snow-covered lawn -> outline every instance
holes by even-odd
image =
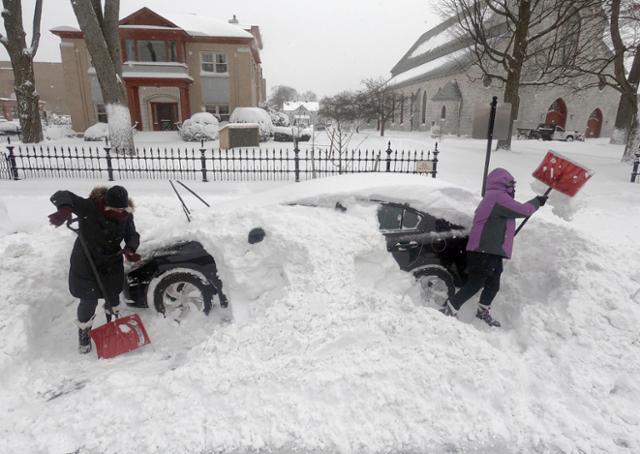
[[[628,183],[630,167],[619,162],[622,150],[600,138],[582,143],[515,141],[513,152],[493,152],[491,165],[507,167],[518,179],[517,198],[522,201],[534,196],[531,173],[550,147],[597,172],[573,201],[554,194],[516,238],[513,260],[506,264],[501,291],[494,304],[503,329],[489,329],[465,316],[458,322],[419,304],[412,279],[398,269],[366,211],[353,216],[301,207],[272,208],[263,202],[276,194],[304,195],[307,190],[347,191],[356,177],[339,177],[296,184],[262,182],[189,184],[213,205],[209,211],[188,195],[184,196],[200,222],[188,225],[167,181],[125,181],[137,206],[136,221],[144,246],[185,232],[205,238],[220,263],[222,277],[229,286],[233,320],[225,324],[217,317],[193,317],[178,325],[148,309],[139,311],[152,338],[152,345],[108,361],[76,353],[75,301],[67,292],[68,260],[74,236],[69,231],[48,226],[46,216],[54,210],[47,198],[57,189],[66,188],[84,194],[105,181],[49,180],[0,181],[0,438],[0,453],[142,453],[287,452],[640,453],[640,228],[640,185]],[[442,141],[438,179],[406,176],[407,185],[449,185],[458,209],[470,215],[480,189],[485,147],[482,141],[446,138]],[[433,149],[433,140],[426,135],[391,132],[385,139],[369,131],[352,138],[353,147],[384,149],[388,140],[398,149]],[[267,228],[264,242],[248,247],[245,234],[258,223]],[[401,176],[379,175],[381,184],[399,192]],[[456,185],[476,193],[472,201]],[[418,191],[406,198],[420,204]]]

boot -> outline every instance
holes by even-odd
[[[457,311],[453,306],[449,300],[447,299],[444,306],[440,309],[438,310],[446,316],[449,316],[456,317]]]
[[[89,353],[92,349],[90,334],[91,329],[93,320],[93,318],[86,322],[77,322],[78,327],[79,349],[79,353],[84,354]]]
[[[479,303],[476,314],[476,317],[484,321],[488,325],[492,327],[501,327],[500,322],[493,318],[490,313],[490,306],[486,306]]]

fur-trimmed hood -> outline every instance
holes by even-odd
[[[89,199],[95,202],[101,200],[104,204],[105,194],[109,188],[106,186],[95,186],[92,190],[89,196]],[[130,212],[133,213],[135,206],[133,200],[130,198],[128,198],[128,207],[130,208]]]

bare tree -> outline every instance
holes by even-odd
[[[38,49],[40,37],[40,29],[42,10],[42,0],[36,0],[34,11],[31,44],[27,48],[26,39],[26,34],[23,27],[22,18],[22,9],[21,0],[3,0],[3,8],[2,15],[7,36],[0,34],[0,41],[6,49],[11,60],[14,78],[14,89],[16,96],[17,110],[22,132],[22,141],[26,143],[40,142],[43,138],[42,127],[39,106],[39,97],[36,90],[33,64],[33,60]]]
[[[579,39],[581,14],[600,4],[603,0],[440,0],[441,10],[446,17],[458,17],[460,39],[468,40],[475,55],[475,61],[486,79],[503,82],[503,100],[513,105],[508,139],[498,143],[499,148],[510,149],[513,121],[517,119],[520,103],[519,88],[526,85],[546,85],[567,80],[567,65],[548,64],[559,59],[571,59],[575,57],[570,50]]]
[[[122,69],[120,53],[119,32],[119,0],[104,0],[104,8],[99,0],[71,0],[72,6],[85,40],[101,89],[103,100],[107,111],[109,126],[109,133],[112,145],[119,151],[130,154],[135,154],[132,128],[125,87],[122,78]]]
[[[299,97],[297,90],[291,87],[283,85],[279,85],[275,86],[271,89],[271,95],[267,102],[268,106],[277,111],[282,110],[284,102],[295,101]]]
[[[358,93],[358,105],[361,110],[361,117],[366,119],[377,118],[378,122],[378,127],[381,136],[384,136],[386,123],[393,114],[395,110],[396,98],[392,88],[388,84],[386,79],[382,78],[371,78],[363,80],[364,89]]]
[[[588,86],[610,87],[621,93],[615,122],[615,131],[611,138],[611,143],[626,144],[622,159],[627,162],[633,158],[633,152],[640,147],[640,133],[638,113],[638,98],[637,94],[640,84],[640,4],[635,0],[603,0],[602,5],[601,16],[607,30],[606,41],[599,42],[600,52],[592,52],[583,54],[575,63],[574,69],[576,73],[595,76],[595,82],[591,82]]]

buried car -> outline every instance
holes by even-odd
[[[477,199],[470,192],[450,184],[416,175],[392,175],[380,174],[339,176],[286,185],[241,199],[219,204],[212,210],[202,209],[202,218],[185,225],[184,238],[176,241],[164,238],[163,246],[143,251],[144,261],[127,271],[125,296],[134,306],[151,307],[164,314],[177,311],[179,318],[192,306],[207,314],[214,308],[245,300],[267,299],[266,293],[281,294],[282,287],[295,285],[296,281],[319,282],[325,266],[314,268],[309,264],[310,257],[326,253],[329,249],[340,250],[341,258],[334,253],[327,260],[342,267],[362,251],[354,255],[353,248],[371,249],[383,275],[393,268],[393,260],[383,259],[388,252],[392,255],[399,273],[408,272],[418,281],[424,303],[442,304],[466,279],[465,268],[467,232],[463,226],[469,225]]]

